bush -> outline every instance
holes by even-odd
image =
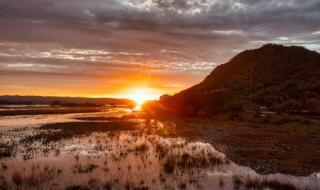
[[[229,106],[230,116],[231,118],[235,118],[240,117],[241,114],[244,108],[243,104],[239,102],[235,102],[237,103],[233,103]]]

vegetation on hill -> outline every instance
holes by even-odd
[[[177,114],[190,116],[213,115],[227,112],[236,115],[242,112],[272,111],[278,113],[286,113],[311,114],[316,115],[320,113],[320,54],[301,47],[293,46],[289,47],[271,44],[267,44],[258,49],[252,50],[247,50],[239,54],[226,63],[217,67],[200,83],[173,96],[165,96],[161,98],[161,103]]]

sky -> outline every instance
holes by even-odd
[[[148,88],[153,90],[154,94],[172,94],[198,83],[218,65],[226,62],[234,56],[244,50],[257,48],[266,43],[273,43],[302,46],[320,52],[320,0],[0,0],[0,95],[30,95],[63,96],[112,97],[123,97],[136,89]]]

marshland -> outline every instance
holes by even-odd
[[[320,0],[91,0],[0,0],[0,190],[174,190],[178,189],[197,190],[320,190]]]
[[[286,189],[291,190],[302,189],[315,190],[320,188],[320,174],[315,172],[304,176],[268,172],[260,172],[249,167],[237,164],[239,160],[231,160],[218,146],[220,151],[214,147],[214,143],[203,136],[198,136],[202,130],[191,127],[195,121],[183,122],[165,117],[158,117],[145,111],[133,111],[129,108],[121,106],[100,107],[96,112],[79,113],[77,109],[74,113],[45,114],[5,116],[1,116],[0,131],[0,189],[153,189],[223,189],[227,190],[238,189],[270,189],[279,190]],[[198,126],[204,126],[203,122],[198,122]],[[216,135],[228,135],[221,132]],[[27,107],[31,110],[39,108]],[[64,109],[62,108],[53,108],[49,109]]]

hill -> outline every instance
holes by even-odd
[[[252,111],[261,109],[280,113],[283,112],[289,112],[311,114],[320,114],[320,54],[302,47],[292,46],[288,47],[280,45],[268,44],[257,49],[244,51],[233,58],[228,62],[217,67],[200,83],[173,96],[165,96],[161,97],[161,103],[175,113],[179,115],[195,116],[200,115],[213,115],[228,112]]]

